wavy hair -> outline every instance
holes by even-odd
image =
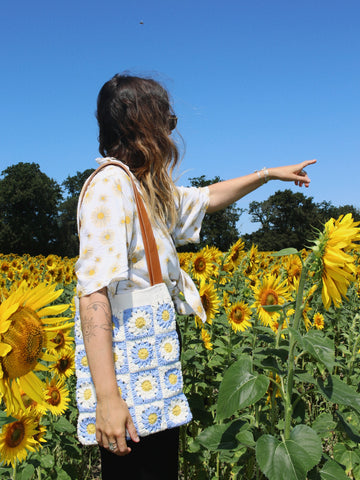
[[[122,161],[129,167],[140,183],[145,202],[149,208],[152,219],[162,227],[173,229],[177,218],[175,200],[177,193],[172,178],[173,170],[179,162],[179,152],[170,134],[171,130],[170,121],[173,112],[167,91],[156,80],[123,74],[118,74],[103,85],[98,95],[96,116],[99,127],[99,151],[101,155],[115,158]]]

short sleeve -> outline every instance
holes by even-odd
[[[178,205],[178,221],[172,235],[175,245],[179,246],[189,243],[197,243],[200,239],[200,235],[201,225],[209,203],[209,191],[208,187],[176,187],[179,195]]]
[[[80,297],[91,293],[120,280],[127,280],[129,271],[128,254],[135,212],[134,203],[131,193],[131,185],[128,176],[119,168],[115,166],[108,166],[94,177],[87,189],[79,213],[79,227],[80,247],[79,258],[75,266],[75,270],[77,278],[77,292]]]

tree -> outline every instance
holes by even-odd
[[[77,204],[81,189],[85,181],[93,171],[93,169],[88,169],[82,172],[77,171],[74,176],[68,176],[62,185],[65,190],[66,198],[61,204],[59,209],[58,224],[59,228],[58,247],[59,255],[66,256],[71,258],[77,256],[79,252],[79,243],[77,229]]]
[[[251,221],[261,223],[261,228],[252,234],[247,234],[243,237],[248,247],[253,243],[257,245],[260,250],[267,251],[279,250],[288,247],[293,247],[299,249],[309,246],[314,236],[314,227],[318,229],[322,230],[324,225],[331,217],[336,218],[341,214],[352,212],[356,221],[360,216],[360,212],[354,206],[335,207],[330,202],[324,201],[320,203],[315,203],[312,197],[307,197],[299,192],[293,193],[290,189],[278,191],[266,200],[261,202],[251,202],[249,206],[249,213],[252,217]]]
[[[0,174],[4,176],[0,181],[0,253],[14,253],[20,255],[26,253],[33,255],[56,253],[56,248],[58,233],[57,215],[60,202],[62,198],[61,188],[58,183],[40,171],[39,165],[35,163],[19,163],[9,167]]]
[[[197,251],[206,246],[206,245],[215,246],[222,251],[227,251],[231,245],[237,241],[239,237],[239,233],[237,229],[236,225],[243,211],[243,210],[234,205],[230,205],[222,210],[206,215],[203,222],[200,234],[200,243],[196,244],[186,245],[177,249],[180,251]],[[204,187],[221,181],[220,177],[216,176],[212,181],[203,175],[199,177],[189,178],[192,187]]]

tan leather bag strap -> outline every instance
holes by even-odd
[[[77,213],[78,223],[78,232],[80,232],[80,208],[87,188],[96,174],[105,167],[109,165],[114,165],[123,169],[128,175],[132,184],[140,225],[144,246],[146,259],[149,275],[150,283],[152,286],[163,282],[158,251],[152,228],[144,203],[128,168],[116,161],[108,161],[98,167],[87,179],[82,189],[79,197]]]

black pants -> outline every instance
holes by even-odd
[[[102,480],[178,480],[178,460],[179,438],[179,428],[173,428],[141,438],[139,444],[128,440],[127,444],[132,449],[131,453],[125,456],[118,456],[101,447],[100,446],[101,456]]]

